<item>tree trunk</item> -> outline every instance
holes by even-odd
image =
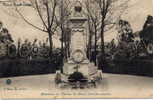
[[[64,64],[63,60],[64,62],[64,35],[63,26],[61,24],[61,65],[60,70],[63,71],[62,67]]]
[[[97,27],[95,25],[95,43],[94,52],[95,50],[94,59],[95,65],[97,65],[97,60],[96,62],[97,54],[97,29],[96,31]]]
[[[68,42],[68,57],[70,57],[70,39]]]
[[[91,62],[91,55],[92,43],[92,37],[91,32],[89,32],[89,36],[88,49],[88,58]]]
[[[67,35],[65,31],[64,34],[65,36],[64,36],[64,45],[65,45],[65,48],[64,48],[64,56],[65,56],[65,60],[67,61],[68,58],[68,56],[67,56],[67,51],[69,51],[67,50],[68,49],[68,45],[67,45]],[[65,30],[66,31],[66,30]]]
[[[52,51],[53,47],[52,36],[51,32],[48,32],[49,40],[49,44],[50,46],[49,51],[50,61],[52,58]]]
[[[61,25],[61,56],[63,61],[64,57],[64,44],[63,46],[64,42],[64,36],[63,27]]]
[[[104,37],[104,27],[105,29],[104,23],[104,19],[102,20],[101,31],[101,70],[103,65],[104,67],[105,61],[105,50]]]
[[[70,56],[70,47],[71,37],[71,33],[70,29],[67,36],[68,40],[67,45],[69,46],[67,47],[68,53],[67,51],[68,54],[68,59]]]

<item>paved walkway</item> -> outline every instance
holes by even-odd
[[[23,98],[51,98],[49,97],[58,98],[72,98],[76,97],[80,98],[96,98],[94,97],[103,98],[110,98],[114,97],[119,98],[149,98],[153,97],[153,78],[149,77],[143,77],[126,75],[108,74],[103,74],[103,80],[101,84],[96,88],[84,89],[81,90],[81,89],[74,90],[70,89],[60,89],[56,87],[55,88],[54,80],[54,76],[56,75],[51,74],[50,75],[32,76],[21,77],[11,78],[11,82],[12,81],[10,85],[7,85],[6,82],[7,78],[1,79],[0,80],[0,98],[6,98],[4,97],[14,98],[18,98],[16,97]]]

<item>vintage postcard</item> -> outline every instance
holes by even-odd
[[[0,0],[0,99],[13,98],[89,98],[87,99],[96,98],[153,98],[153,0]]]

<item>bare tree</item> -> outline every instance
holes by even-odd
[[[20,16],[26,23],[34,28],[39,30],[48,34],[49,41],[50,51],[49,49],[50,58],[52,54],[53,44],[52,36],[53,36],[58,26],[55,22],[56,18],[56,10],[58,3],[57,1],[59,0],[29,0],[29,1],[31,4],[32,5],[31,8],[35,10],[33,11],[37,11],[36,12],[41,21],[42,25],[42,27],[41,27],[37,25],[34,25],[36,24],[31,22],[24,16],[23,12],[20,11],[21,8],[16,6],[16,2],[18,1],[14,0],[13,1],[13,3],[15,7],[16,12],[20,15]]]
[[[88,29],[89,29],[88,38],[87,49],[88,57],[90,60],[91,62],[91,58],[92,50],[91,51],[92,47],[93,42],[92,44],[93,40],[92,42],[93,34],[92,25],[90,21],[91,20],[88,20]],[[88,19],[89,19],[89,17],[88,15]]]
[[[85,1],[85,5],[87,12],[88,19],[89,33],[89,40],[88,44],[89,48],[89,52],[91,55],[91,47],[93,43],[92,44],[93,37],[94,39],[94,53],[93,57],[94,55],[94,61],[96,66],[96,62],[97,50],[97,46],[98,36],[98,32],[100,24],[100,13],[99,15],[97,8],[96,10],[94,6],[96,6],[92,3],[95,3],[90,1],[92,0],[87,0]]]
[[[93,27],[95,35],[95,47],[96,47],[96,43],[97,39],[100,39],[96,37],[97,33],[99,38],[100,36],[101,41],[101,59],[104,64],[105,58],[105,46],[104,33],[114,27],[115,24],[117,23],[121,16],[124,12],[127,7],[127,4],[129,0],[87,0],[86,6],[87,4],[87,8],[88,16],[89,14],[91,21],[92,19],[91,23],[92,23],[94,27]],[[95,11],[93,11],[92,7],[90,6],[94,6]],[[94,49],[96,50],[96,48]]]
[[[59,13],[56,21],[59,25],[59,30],[60,28],[59,32],[60,31],[59,33],[61,33],[61,54],[63,58],[65,56],[67,59],[67,54],[68,50],[69,46],[68,48],[69,44],[69,40],[68,37],[70,36],[69,31],[69,18],[71,14],[71,9],[70,11],[71,5],[70,7],[71,3],[69,0],[59,0],[60,4],[59,2]]]

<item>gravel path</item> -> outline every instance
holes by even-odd
[[[113,97],[120,98],[149,98],[153,97],[153,78],[149,77],[132,76],[128,75],[107,74],[105,74],[104,72],[103,76],[103,80],[101,84],[99,84],[97,88],[81,89],[76,89],[78,90],[72,89],[62,89],[55,87],[54,80],[55,75],[53,74],[37,76],[32,76],[20,77],[10,78],[11,79],[11,83],[10,85],[6,84],[6,80],[9,78],[7,78],[0,79],[0,98],[7,98],[5,97],[12,98],[41,98],[75,98],[96,98],[94,97],[101,98],[115,98]]]

